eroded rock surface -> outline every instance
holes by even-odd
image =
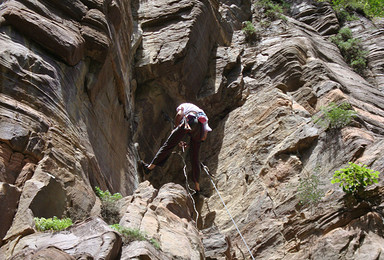
[[[2,248],[1,254],[11,259],[22,259],[21,257],[29,254],[33,254],[34,259],[42,254],[43,248],[48,248],[54,246],[56,252],[46,252],[44,254],[51,257],[50,253],[54,253],[57,254],[65,259],[78,259],[82,257],[91,257],[94,259],[114,259],[118,256],[122,241],[120,236],[114,231],[102,220],[98,218],[92,218],[70,228],[66,231],[41,233],[35,233],[24,237],[12,243],[8,244]]]
[[[140,184],[137,191],[133,194],[120,222],[121,226],[134,229],[139,229],[158,241],[167,259],[200,259],[204,258],[204,249],[199,232],[192,218],[193,210],[192,202],[185,189],[179,185],[170,183],[165,185],[159,190],[155,189],[148,181]],[[128,245],[128,249],[123,247],[123,258],[125,250],[128,256],[132,257],[129,248],[135,247],[139,251],[151,251],[147,244],[136,244],[134,245]],[[153,259],[159,259],[155,257]]]
[[[248,258],[248,252],[207,176],[202,172],[201,187],[208,198],[196,197],[196,203],[200,216],[196,227],[194,211],[188,194],[184,188],[183,160],[188,154],[173,153],[164,168],[157,168],[148,176],[143,176],[137,166],[138,153],[146,162],[151,159],[173,127],[171,119],[179,102],[195,102],[207,112],[213,132],[202,146],[201,160],[208,166],[220,193],[238,225],[254,256],[258,259],[382,259],[384,254],[383,217],[383,178],[357,199],[344,194],[341,189],[329,181],[335,171],[346,166],[349,161],[367,164],[370,168],[384,172],[383,19],[370,20],[358,13],[358,19],[340,24],[330,4],[311,1],[293,1],[285,19],[278,16],[272,21],[254,1],[118,0],[35,1],[29,0],[8,0],[0,3],[0,208],[10,212],[1,216],[1,254],[18,259],[54,255],[56,259],[112,259],[118,256],[122,259],[237,259]],[[157,250],[150,242],[134,242],[122,246],[119,235],[99,219],[85,220],[92,215],[100,215],[100,201],[94,194],[94,185],[126,196],[120,223],[124,227],[138,228],[159,241],[161,250]],[[357,74],[346,64],[337,47],[328,40],[341,26],[349,26],[368,52],[368,64],[363,76]],[[351,124],[340,130],[326,130],[313,122],[322,107],[331,102],[349,102],[358,115]],[[80,223],[68,230],[57,233],[35,233],[33,217],[50,217],[54,215],[67,216]],[[314,174],[318,176],[324,195],[317,205],[300,205],[297,192],[300,181]],[[258,36],[250,42],[241,29],[247,19],[253,22]],[[83,236],[89,225],[100,227],[89,237]],[[139,143],[139,150],[132,149],[134,141]],[[89,247],[89,240],[99,246]]]

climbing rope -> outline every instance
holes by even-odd
[[[186,163],[183,156],[182,157],[181,152],[171,152],[180,156],[182,160],[184,165],[183,168],[183,172],[185,177],[186,185],[186,189],[188,193],[188,194],[191,199],[195,213],[196,213],[196,216],[195,223],[197,229],[199,214],[197,210],[195,201],[193,197],[193,195],[197,192],[191,188],[190,187],[188,181],[188,179],[186,169]],[[184,153],[184,148],[183,151]],[[190,192],[192,191],[193,193]]]
[[[210,179],[217,193],[221,200],[221,201],[225,208],[233,223],[236,229],[243,241],[247,249],[253,260],[255,260],[251,251],[247,244],[238,227],[236,223],[228,209],[217,188],[210,174],[209,175],[208,167],[201,163],[202,166],[204,170]]]

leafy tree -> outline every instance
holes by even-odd
[[[349,166],[347,168],[343,168],[335,172],[331,181],[331,184],[340,183],[339,186],[342,187],[343,191],[349,194],[355,194],[365,189],[366,186],[376,183],[378,183],[378,177],[380,173],[371,169],[367,168],[367,165],[360,165],[353,163],[349,162]]]

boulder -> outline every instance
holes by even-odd
[[[10,260],[32,260],[36,259],[57,260],[74,260],[76,259],[55,246],[48,246],[48,247],[40,249],[34,250],[32,249],[23,251],[17,254],[10,258]]]
[[[48,253],[52,252],[65,259],[78,259],[82,257],[92,257],[92,259],[114,259],[118,256],[121,245],[121,239],[119,235],[108,226],[105,222],[98,218],[91,218],[83,222],[75,225],[64,231],[43,233],[39,232],[24,237],[19,240],[2,247],[0,253],[10,258],[21,259],[16,257],[19,255],[25,255],[30,254],[30,251],[35,251],[37,247],[39,250],[33,253],[35,258],[38,255],[44,255],[51,257]],[[41,251],[40,248],[49,248]],[[56,247],[53,250],[49,247]]]
[[[138,229],[145,233],[150,237],[158,241],[162,251],[166,257],[165,259],[202,259],[204,256],[204,248],[201,242],[200,234],[192,218],[192,205],[187,193],[184,188],[177,184],[169,183],[161,187],[159,191],[155,190],[147,181],[140,184],[137,191],[132,196],[131,202],[128,206],[120,222],[121,226],[133,229]],[[133,245],[129,244],[127,248],[123,248],[127,258],[133,257],[135,253],[128,253],[128,248],[137,248],[139,254],[152,254],[153,249],[148,248],[144,243],[137,243]],[[156,253],[153,259],[158,259]]]

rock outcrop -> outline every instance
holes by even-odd
[[[316,1],[291,1],[285,16],[268,14],[258,1],[201,0],[77,0],[73,1],[7,0],[0,3],[0,213],[0,259],[249,259],[249,253],[206,174],[202,171],[200,181],[204,196],[191,196],[185,187],[183,157],[189,154],[174,153],[164,167],[155,169],[149,176],[144,176],[137,165],[139,158],[149,161],[173,128],[172,117],[178,104],[185,101],[197,103],[208,115],[213,131],[201,149],[201,157],[255,259],[382,259],[384,254],[383,218],[384,214],[383,178],[356,198],[330,182],[333,172],[352,162],[362,163],[382,173],[384,169],[384,119],[383,18],[369,19],[359,13],[355,14],[358,19],[341,24],[330,4]],[[147,241],[125,241],[100,218],[100,199],[95,195],[94,186],[122,194],[119,226],[140,230],[160,243],[160,249]],[[328,38],[347,25],[368,53],[367,67],[362,76],[354,72],[344,60],[338,48]],[[331,102],[348,102],[358,114],[352,123],[340,130],[327,130],[313,122],[323,107]],[[69,217],[77,224],[66,230],[54,233],[36,233],[33,217]],[[298,192],[299,184],[312,176],[319,180],[317,187],[324,194],[316,204],[301,204]],[[255,26],[254,39],[250,40],[242,29],[247,20]]]

